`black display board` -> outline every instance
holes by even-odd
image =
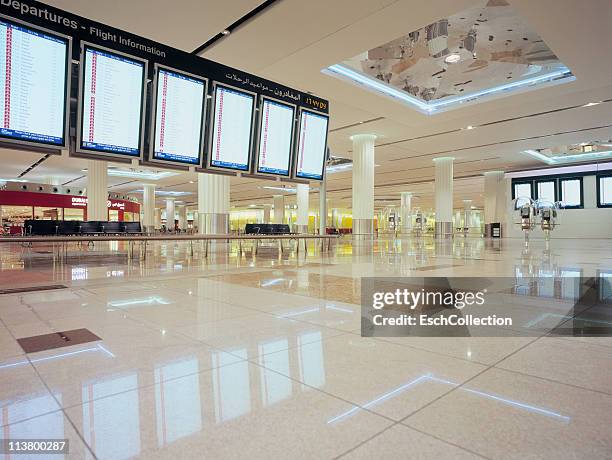
[[[81,17],[40,2],[17,0],[0,0],[0,13],[71,36],[73,40],[73,59],[78,60],[81,40],[95,44],[149,60],[149,80],[153,79],[154,62],[197,75],[263,95],[273,97],[303,107],[325,113],[329,111],[328,101],[317,97],[262,78],[156,42],[110,26]]]

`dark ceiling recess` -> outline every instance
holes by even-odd
[[[20,178],[30,172],[51,156],[50,154],[46,154],[43,156],[38,160],[30,166],[17,176],[17,178]]]
[[[231,33],[235,32],[235,30],[248,21],[252,19],[274,4],[281,0],[266,0],[258,6],[240,18],[225,29]],[[220,32],[203,44],[194,50],[192,54],[198,55],[213,45],[219,40],[225,37],[227,35]]]

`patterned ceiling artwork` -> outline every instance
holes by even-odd
[[[594,141],[584,142],[577,144],[563,145],[541,149],[537,149],[538,152],[549,157],[558,157],[583,155],[597,153],[608,152],[612,150],[612,140],[596,140]]]
[[[540,37],[514,10],[505,0],[482,1],[476,6],[412,32],[343,62],[346,66],[391,85],[412,95],[425,102],[467,94],[545,74],[566,68]]]

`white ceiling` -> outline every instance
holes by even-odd
[[[612,98],[612,59],[605,58],[612,40],[612,3],[608,0],[589,0],[587,8],[581,0],[510,0],[511,4],[577,77],[573,82],[536,90],[429,116],[396,102],[321,73],[321,69],[474,5],[474,0],[431,0],[425,3],[406,0],[281,0],[205,52],[205,57],[329,99],[331,110],[330,148],[335,155],[351,157],[351,134],[372,133],[378,135],[376,153],[376,200],[398,200],[401,190],[416,193],[415,205],[428,209],[433,203],[433,157],[451,155],[455,157],[455,206],[461,208],[463,199],[473,199],[476,206],[482,206],[483,172],[489,170],[514,170],[544,166],[520,151],[612,137],[612,102],[589,107],[579,107],[588,103]],[[254,0],[234,2],[184,0],[173,4],[156,0],[88,2],[73,0],[49,0],[50,4],[190,52],[259,4]],[[23,178],[41,181],[48,177],[58,177],[76,187],[85,187],[85,179],[73,180],[85,174],[86,161],[64,157],[50,157]],[[275,182],[233,177],[231,184],[231,197],[233,205],[244,206],[253,203],[271,203],[273,191],[260,188]],[[40,154],[1,150],[0,178],[16,176],[40,158]],[[328,189],[331,207],[351,207],[351,175],[349,171],[328,176]],[[185,173],[158,182],[165,189],[194,192],[185,201],[196,202],[196,174]],[[110,191],[124,193],[142,187],[139,181],[124,184],[126,178],[109,178]],[[312,193],[310,205],[315,206],[319,196]],[[469,125],[476,126],[471,130],[461,130]]]

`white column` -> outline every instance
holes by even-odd
[[[327,180],[324,174],[324,178],[319,187],[319,234],[322,235],[326,234],[327,220],[327,207],[326,186]]]
[[[484,212],[485,236],[491,236],[491,224],[496,223],[501,223],[503,217],[505,213],[505,192],[504,171],[490,171],[484,173]]]
[[[374,231],[373,223],[374,219],[374,167],[375,151],[374,144],[377,136],[370,134],[359,134],[351,136],[353,144],[352,194],[352,200],[353,234],[364,234],[371,235]]]
[[[263,223],[269,224],[270,222],[271,224],[271,212],[272,206],[267,204],[265,204],[263,210]]]
[[[155,208],[155,229],[159,230],[160,228],[161,230],[161,226],[162,218],[161,220],[162,213],[161,208]]]
[[[182,205],[178,206],[178,226],[179,230],[183,231],[187,230],[188,226],[187,217],[187,209],[186,205]]]
[[[143,199],[143,223],[144,231],[151,232],[155,229],[155,185],[151,184],[144,184]]]
[[[340,225],[339,221],[338,223],[339,217],[339,213],[338,209],[334,208],[331,211],[331,227],[334,228],[338,228]]]
[[[282,224],[284,221],[284,214],[285,210],[284,199],[284,195],[274,195],[273,198],[274,220],[274,224]]]
[[[87,197],[88,201],[87,208],[87,219],[93,221],[108,221],[108,209],[107,205],[108,199],[107,174],[107,161],[88,160],[87,181]]]
[[[453,233],[452,224],[453,202],[453,164],[454,158],[450,157],[443,157],[434,159],[435,171],[435,231],[436,237],[443,238],[451,238]]]
[[[411,208],[412,192],[401,192],[401,206],[400,210],[401,214],[401,233],[410,233],[412,229],[412,215]]]
[[[471,214],[472,214],[471,210],[472,200],[466,199],[464,201],[463,199],[464,209],[464,220],[463,227],[468,229],[464,231],[467,233],[471,232],[470,231],[471,223]]]
[[[308,233],[309,208],[309,184],[297,184],[297,216],[296,223],[297,231],[299,232]]]
[[[174,231],[175,227],[175,202],[174,198],[168,198],[166,201],[166,230],[172,232]]]
[[[202,173],[198,173],[198,218],[199,216],[198,230],[200,234],[225,234],[229,232],[230,189],[230,176]]]

